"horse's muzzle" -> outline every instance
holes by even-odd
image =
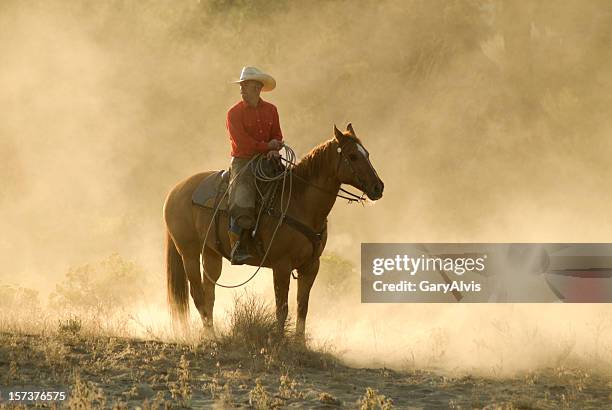
[[[376,200],[380,199],[383,195],[384,188],[384,184],[380,179],[368,193],[367,191],[367,196],[372,200]]]

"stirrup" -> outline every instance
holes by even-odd
[[[242,241],[238,240],[234,245],[231,251],[231,259],[230,261],[232,265],[241,265],[245,263],[249,259],[253,257],[248,251],[248,249],[243,249],[243,246],[241,244]]]

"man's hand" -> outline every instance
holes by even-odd
[[[266,156],[268,160],[273,159],[275,158],[278,159],[280,158],[280,154],[279,152],[275,150],[271,150],[270,152],[269,150]]]
[[[277,151],[281,149],[282,148],[284,144],[283,142],[276,139],[273,139],[268,142],[268,149],[271,150]]]

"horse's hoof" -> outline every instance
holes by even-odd
[[[216,338],[216,334],[214,328],[212,324],[206,323],[203,326],[201,332],[200,330],[200,335],[202,339],[211,339],[215,340]]]

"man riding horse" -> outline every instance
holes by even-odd
[[[231,154],[230,177],[232,181],[229,191],[229,210],[231,218],[229,233],[231,245],[231,264],[242,264],[253,256],[249,253],[248,240],[255,223],[255,200],[256,192],[254,176],[248,166],[255,155],[266,154],[268,159],[280,158],[279,150],[283,147],[282,136],[277,108],[272,104],[260,98],[261,91],[272,91],[276,85],[274,78],[254,67],[244,67],[241,72],[240,79],[234,82],[239,84],[242,99],[228,110],[226,124],[231,144]]]
[[[378,200],[383,196],[384,185],[371,162],[369,153],[350,123],[343,132],[334,126],[331,138],[320,143],[289,168],[289,190],[287,197],[274,195],[258,227],[258,242],[267,253],[255,252],[249,259],[248,248],[239,243],[246,239],[254,224],[255,179],[247,165],[259,153],[273,158],[279,156],[278,150],[283,146],[277,110],[273,105],[260,99],[259,92],[274,89],[275,83],[271,77],[252,67],[244,67],[239,81],[243,100],[229,110],[227,122],[232,148],[231,176],[235,178],[230,197],[230,219],[225,212],[217,212],[219,203],[212,207],[194,201],[194,196],[202,185],[213,184],[216,197],[224,190],[220,171],[204,171],[190,176],[176,184],[169,192],[164,204],[163,211],[166,228],[166,262],[168,301],[173,321],[184,325],[188,323],[190,294],[206,329],[213,330],[213,313],[216,286],[233,287],[240,285],[224,285],[217,280],[221,277],[223,257],[232,255],[234,262],[258,265],[271,269],[275,295],[278,330],[283,331],[287,319],[289,286],[292,274],[297,274],[297,297],[296,336],[304,339],[310,292],[319,270],[321,256],[327,241],[327,218],[338,197],[350,200],[361,200],[362,196],[351,193],[340,186],[346,184],[363,192],[372,200]],[[234,243],[232,248],[228,235],[212,226],[233,226]]]

